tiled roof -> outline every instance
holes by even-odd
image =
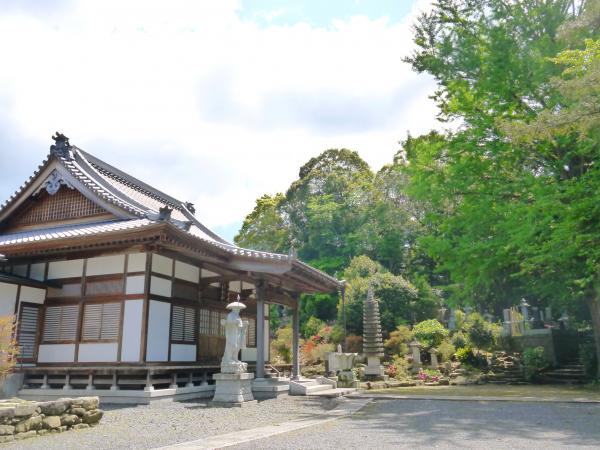
[[[19,199],[21,195],[53,161],[58,162],[69,174],[103,201],[116,206],[123,214],[123,220],[110,221],[91,224],[75,224],[0,235],[0,250],[11,245],[88,236],[145,227],[165,219],[159,217],[160,210],[167,207],[172,211],[166,220],[181,231],[210,245],[222,252],[236,257],[275,262],[287,262],[303,272],[309,272],[328,283],[339,283],[334,278],[297,260],[295,256],[253,250],[238,247],[229,243],[211,231],[195,218],[191,204],[180,201],[146,184],[74,146],[69,145],[67,140],[67,152],[51,151],[50,155],[24,185],[0,207],[0,213]]]
[[[36,242],[61,239],[95,235],[117,231],[121,231],[144,227],[154,223],[147,219],[132,219],[134,220],[112,221],[89,224],[75,224],[43,229],[39,229],[7,234],[0,234],[0,249],[4,246],[24,243],[29,242]]]

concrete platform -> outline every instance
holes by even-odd
[[[162,400],[169,400],[178,401],[205,398],[213,398],[215,387],[214,385],[204,385],[202,386],[184,387],[150,390],[130,390],[84,389],[22,389],[18,392],[17,396],[22,399],[27,400],[53,400],[66,397],[93,396],[99,396],[101,404],[148,404],[153,401]]]

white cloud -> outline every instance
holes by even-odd
[[[23,137],[32,167],[23,169],[23,180],[42,158],[46,148],[31,148],[32,141],[48,146],[49,135],[57,129],[66,133],[74,144],[168,192],[197,204],[197,216],[209,226],[223,226],[241,220],[253,207],[254,199],[266,192],[283,191],[295,178],[300,165],[327,148],[344,147],[356,149],[375,169],[390,160],[408,129],[414,135],[436,127],[434,106],[427,98],[434,86],[431,80],[415,74],[401,60],[412,48],[410,28],[414,13],[399,24],[357,16],[348,21],[334,20],[329,28],[314,28],[306,24],[262,27],[237,16],[239,5],[235,1],[201,2],[189,0],[107,0],[65,3],[60,14],[38,15],[15,10],[0,11],[0,41],[11,44],[0,47],[3,69],[0,73],[0,129]],[[0,148],[4,164],[0,165],[0,178],[13,170],[9,148]],[[7,197],[16,186],[1,185],[0,197]]]

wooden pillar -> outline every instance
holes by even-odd
[[[116,370],[113,372],[112,381],[110,388],[111,391],[115,391],[119,390],[118,383],[118,379],[117,372]]]
[[[296,380],[300,378],[299,350],[299,321],[300,299],[300,295],[296,294],[294,295],[295,301],[295,305],[293,311],[293,319],[292,354],[292,379]]]
[[[256,341],[257,348],[256,369],[256,378],[264,378],[265,358],[264,348],[265,344],[264,340],[265,330],[265,323],[264,319],[265,315],[265,310],[266,284],[264,280],[259,280],[256,284],[257,307],[256,327],[257,338]]]

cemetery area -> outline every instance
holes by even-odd
[[[449,310],[445,308],[440,309],[438,319],[428,319],[412,325],[399,325],[383,339],[380,325],[378,338],[383,351],[381,355],[382,373],[377,376],[366,374],[367,358],[362,336],[348,335],[345,342],[346,352],[355,354],[353,372],[355,379],[361,382],[355,386],[368,391],[389,388],[400,394],[416,394],[517,397],[598,398],[599,391],[593,381],[597,369],[593,339],[589,331],[574,329],[564,314],[553,322],[551,308],[541,311],[523,301],[519,308],[505,309],[504,314],[506,320],[494,322],[493,315],[476,313],[470,308]],[[307,377],[328,376],[343,385],[339,378],[340,368],[335,366],[336,347],[344,341],[338,324],[327,325],[312,318],[304,329],[311,335],[301,341],[302,374]],[[290,357],[289,339],[290,329],[284,326],[276,331],[276,337],[271,343],[271,356],[274,364],[287,364]],[[436,389],[437,386],[477,386],[476,389]]]

